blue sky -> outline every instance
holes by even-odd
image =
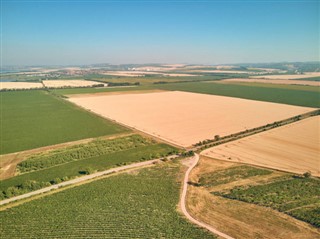
[[[210,64],[256,62],[301,61],[308,61],[319,60],[319,1],[184,1],[61,1],[57,0],[37,1],[11,1],[2,0],[1,5],[2,46],[1,53],[3,65],[70,64],[112,63],[116,64],[127,63],[181,63]]]

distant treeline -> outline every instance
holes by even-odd
[[[140,84],[140,82],[136,82],[132,83],[128,82],[107,82],[108,86],[139,86]]]

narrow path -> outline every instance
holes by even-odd
[[[195,155],[193,158],[194,160],[192,164],[188,169],[185,174],[184,180],[183,183],[183,189],[182,194],[180,200],[180,206],[183,213],[187,218],[189,220],[193,223],[196,224],[201,227],[205,228],[215,234],[226,239],[234,239],[234,238],[222,232],[221,232],[209,225],[199,221],[192,217],[188,212],[186,208],[186,199],[188,183],[189,175],[192,170],[197,164],[199,160],[199,156],[200,155],[196,154]]]
[[[160,159],[153,159],[155,160],[151,160],[142,162],[134,163],[132,164],[110,169],[103,171],[84,176],[71,180],[67,181],[47,187],[34,191],[21,195],[7,199],[0,201],[0,206],[4,205],[17,200],[28,198],[32,196],[44,193],[61,187],[79,183],[82,182],[102,176],[109,174],[118,172],[130,169],[142,167],[149,165],[151,165],[156,162],[160,162]],[[171,156],[172,159],[176,156]]]

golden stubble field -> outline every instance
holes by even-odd
[[[216,135],[224,136],[252,128],[265,125],[272,122],[284,119],[313,110],[312,108],[294,106],[228,97],[202,94],[173,91],[159,92],[135,94],[103,95],[96,96],[92,95],[78,96],[69,98],[70,101],[86,109],[105,117],[134,128],[174,144],[184,147],[188,147],[202,140],[211,139]]]
[[[308,171],[315,176],[320,176],[320,116],[315,116],[278,128],[251,136],[235,141],[214,147],[206,150],[201,153],[204,156],[210,157],[215,159],[226,160],[230,162],[235,162],[246,163],[301,174]]]
[[[44,87],[54,88],[73,87],[89,87],[91,86],[103,84],[106,85],[106,84],[99,82],[95,81],[83,80],[44,80],[43,83],[46,86]]]
[[[0,82],[0,90],[9,89],[34,89],[43,88],[43,85],[41,83],[29,82]]]

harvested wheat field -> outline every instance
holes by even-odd
[[[11,89],[36,89],[41,88],[44,86],[40,83],[30,82],[0,82],[0,90]]]
[[[105,86],[106,84],[100,82],[84,80],[44,80],[43,83],[45,86],[46,87],[50,88],[54,88],[73,87],[87,87],[104,84]]]
[[[278,79],[255,79],[249,78],[251,79],[239,78],[235,78],[233,79],[229,79],[221,80],[221,82],[242,82],[247,83],[245,82],[266,83],[276,84],[295,85],[303,85],[316,86],[320,86],[320,82],[318,81],[299,80],[290,80],[282,79],[284,80]]]
[[[205,150],[200,154],[213,158],[235,162],[246,163],[300,174],[308,171],[315,176],[320,176],[320,116],[316,116],[265,132],[242,139]]]
[[[69,98],[70,101],[102,116],[116,121],[152,135],[179,146],[187,147],[200,141],[200,140],[211,139],[216,135],[222,136],[267,124],[313,110],[312,108],[294,106],[256,101],[220,96],[192,93],[173,91],[162,92],[134,94],[110,95],[74,97]]]

